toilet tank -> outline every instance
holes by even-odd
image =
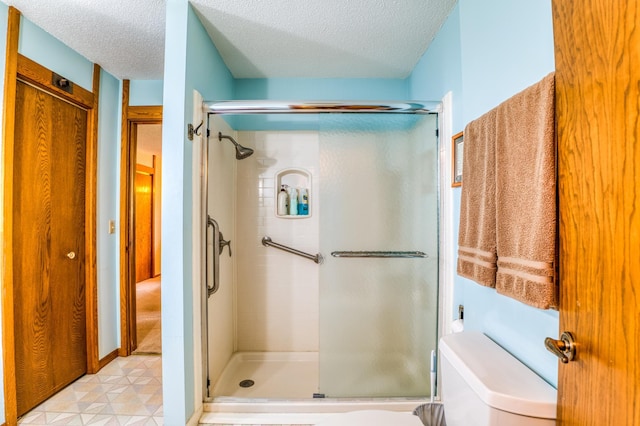
[[[440,393],[444,406],[447,426],[469,425],[486,426],[492,425],[517,426],[530,426],[555,425],[557,393],[556,389],[486,336],[479,332],[469,331],[447,335],[441,339],[439,345],[442,379]]]

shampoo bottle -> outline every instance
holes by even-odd
[[[298,213],[297,192],[295,187],[290,188],[289,205],[289,215],[297,215]]]
[[[280,217],[288,214],[289,206],[289,197],[286,191],[287,185],[283,184],[279,193],[277,199],[277,213]]]
[[[298,202],[298,214],[301,215],[308,215],[309,213],[308,197],[308,193],[306,188],[301,188],[300,191]]]

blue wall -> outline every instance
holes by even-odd
[[[132,106],[144,106],[163,105],[163,80],[130,80],[129,105]]]
[[[465,94],[464,101],[464,118],[466,123],[476,118],[523,89],[538,81],[555,69],[551,4],[551,0],[492,0],[479,2],[475,0],[460,0],[460,28],[463,88]]]
[[[453,104],[452,133],[456,134],[464,129],[465,123],[463,114],[464,106],[464,98],[462,86],[462,74],[460,36],[460,7],[458,3],[451,12],[448,18],[427,50],[414,69],[410,77],[410,97],[414,99],[428,99],[439,100],[451,91]],[[457,242],[461,192],[459,188],[452,188],[446,183],[441,190],[451,192],[451,200],[453,204],[453,240]],[[464,303],[463,293],[460,286],[454,286],[454,308]],[[455,259],[457,256],[457,243],[456,246],[456,253],[450,253]],[[457,318],[458,310],[453,308],[455,318]]]
[[[200,92],[204,99],[231,99],[233,92],[233,79],[196,15],[186,0],[167,0],[167,25],[165,51],[165,80],[172,83],[164,85],[164,99],[172,102],[164,102],[163,143],[163,163],[162,225],[163,245],[162,268],[162,310],[164,423],[168,425],[184,424],[193,414],[202,401],[195,401],[194,394],[195,379],[194,350],[194,340],[201,337],[193,335],[193,291],[194,285],[192,277],[193,260],[192,245],[194,226],[192,222],[193,209],[199,207],[193,203],[192,194],[193,155],[192,142],[186,139],[186,124],[193,119],[193,90]]]
[[[551,8],[550,0],[532,2],[528,0],[461,0],[410,77],[411,97],[439,99],[448,91],[453,91],[454,111],[454,132],[461,131],[468,122],[476,118],[523,89],[538,81],[555,68]],[[534,309],[460,277],[456,277],[454,303],[465,305],[465,329],[483,331],[553,385],[557,385],[557,359],[545,350],[543,344],[545,336],[556,336],[558,332],[558,312]],[[454,191],[455,224],[459,223],[460,189],[446,189]]]
[[[407,79],[332,79],[278,78],[269,79],[235,79],[234,99],[250,100],[255,99],[298,100],[402,100],[409,98],[409,83]]]
[[[185,177],[185,151],[187,143],[184,139],[186,96],[186,64],[188,3],[184,0],[168,0],[166,5],[165,80],[173,83],[164,85],[163,99],[172,101],[163,106],[163,139],[162,143],[163,161],[162,210],[163,214],[162,227],[163,252],[161,269],[163,273],[161,299],[162,297],[163,391],[165,424],[171,425],[184,424],[192,409],[193,401],[188,401],[186,394],[186,383],[193,380],[193,370],[187,371],[186,366],[188,355],[185,339],[185,328],[189,326],[187,322],[192,318],[192,308],[186,305],[185,296],[187,282],[185,276],[192,267],[185,257],[185,243],[183,239],[188,235],[185,222],[186,218],[184,203],[187,191],[184,181]]]
[[[119,221],[120,178],[121,116],[121,81],[105,71],[101,69],[99,100],[98,134],[97,231],[98,279],[97,283],[98,289],[99,355],[101,359],[120,346],[120,335],[119,238],[118,228],[114,234],[108,234],[109,220]]]
[[[27,19],[21,16],[19,43],[18,49],[19,53],[27,57],[72,81],[87,90],[92,91],[93,64],[82,56],[37,26]]]

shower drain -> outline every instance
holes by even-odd
[[[254,381],[249,379],[246,379],[239,382],[239,386],[243,388],[247,388],[252,386],[256,383]]]

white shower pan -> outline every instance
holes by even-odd
[[[318,352],[237,352],[232,357],[213,389],[213,401],[204,404],[204,413],[200,420],[200,425],[215,424],[313,424],[324,420],[334,414],[353,411],[378,409],[390,411],[410,412],[419,405],[425,403],[427,399],[413,398],[366,398],[362,399],[340,398],[312,398],[318,387]],[[251,380],[255,383],[249,387],[241,387],[240,382]]]

